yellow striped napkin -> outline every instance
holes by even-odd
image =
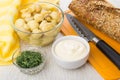
[[[19,48],[19,40],[17,36],[11,26],[11,23],[10,23],[14,18],[15,14],[17,14],[17,7],[20,5],[21,1],[19,0],[0,0],[0,65],[6,65],[11,64],[12,61],[11,61],[13,53],[14,53],[17,48]]]

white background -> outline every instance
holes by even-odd
[[[48,55],[47,63],[44,69],[39,74],[35,75],[27,75],[20,72],[18,68],[17,69],[14,65],[6,66],[0,66],[0,80],[103,80],[103,79],[95,70],[88,62],[83,66],[81,68],[74,70],[67,70],[60,67],[56,64],[52,57],[51,52],[51,45],[47,47],[46,46],[46,50]],[[71,1],[72,0],[61,0],[60,5],[60,6],[63,10],[64,11],[68,9],[67,7],[68,5]],[[120,7],[120,0],[108,0],[111,2],[117,7]],[[60,35],[59,36],[60,38]]]

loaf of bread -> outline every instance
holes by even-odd
[[[74,0],[70,3],[69,7],[72,12],[82,20],[90,24],[97,29],[102,32],[103,32],[112,38],[118,41],[119,43],[120,41],[120,10],[119,8],[115,8],[109,3],[105,0]]]

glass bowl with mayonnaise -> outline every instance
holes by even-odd
[[[52,42],[53,42],[60,30],[60,28],[63,22],[64,18],[64,14],[61,8],[57,5],[47,2],[35,2],[37,3],[33,3],[27,4],[25,5],[20,7],[18,14],[18,15],[14,21],[13,26],[13,27],[17,33],[19,37],[22,41],[33,45],[44,46],[45,46],[51,43]]]
[[[66,69],[75,69],[80,67],[84,64],[85,64],[89,56],[90,48],[89,44],[88,43],[84,38],[77,36],[67,36],[60,38],[55,41],[52,46],[52,53],[55,60],[57,64]]]

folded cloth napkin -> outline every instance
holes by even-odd
[[[17,14],[17,8],[20,4],[21,1],[19,0],[0,0],[0,65],[7,65],[12,63],[12,56],[16,49],[17,50],[19,47],[19,41],[18,37],[15,33],[11,26],[11,22],[13,21],[15,14]]]
[[[107,57],[96,47],[94,43],[90,42],[89,45],[90,43],[90,49],[91,47],[90,53],[89,60],[88,60],[92,66],[96,69],[105,80],[115,80],[120,79],[120,71]],[[97,30],[90,25],[80,20],[83,24],[87,27],[99,37],[105,41],[111,46],[119,53],[120,53],[120,43],[117,42],[101,32]],[[73,28],[72,28],[70,24],[66,18],[66,16],[62,27],[61,30],[64,35],[77,35],[77,34]],[[73,15],[74,15],[71,11],[67,11],[69,12],[65,12]]]
[[[19,7],[28,3],[30,3],[38,1],[43,1],[50,2],[56,4],[60,3],[59,2],[59,0],[0,0],[0,65],[8,65],[12,63],[12,56],[17,49],[18,49],[20,44],[19,43],[19,39],[17,35],[13,29],[11,25],[11,23],[16,17],[18,11],[18,7]]]

